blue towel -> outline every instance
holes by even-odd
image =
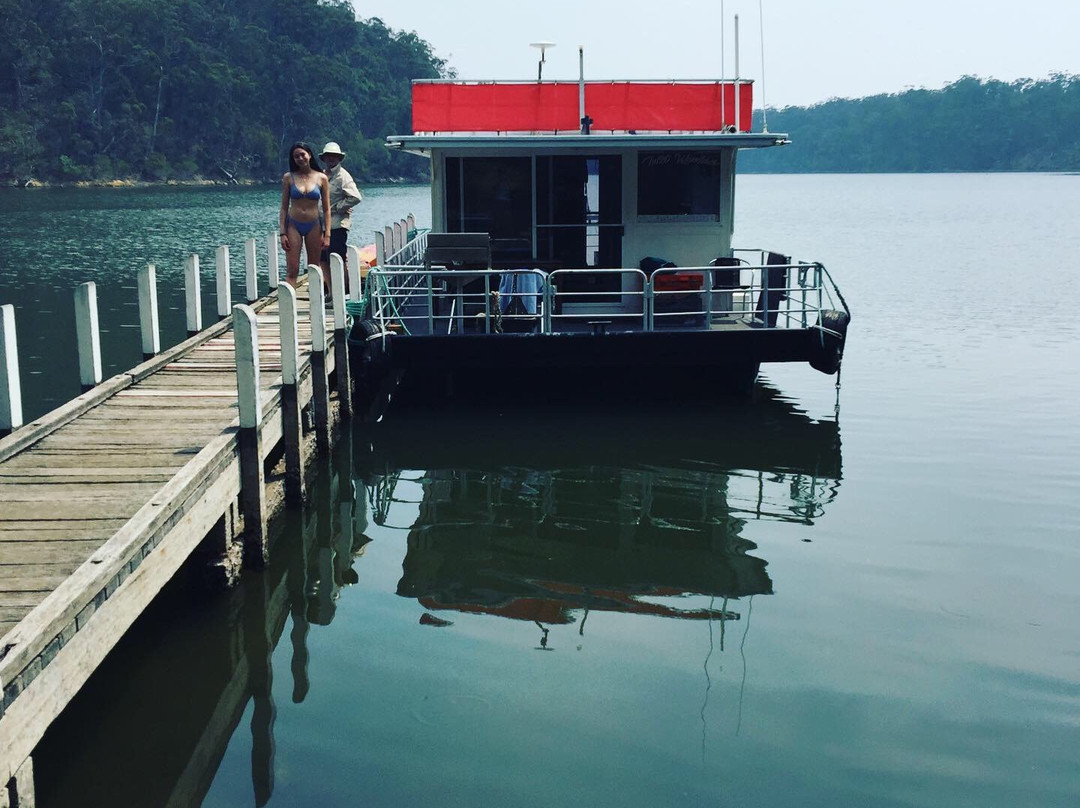
[[[506,272],[501,276],[499,289],[500,297],[500,309],[502,313],[506,312],[513,298],[518,297],[525,312],[534,316],[537,312],[537,299],[543,292],[543,279],[539,274],[526,270],[516,271]]]

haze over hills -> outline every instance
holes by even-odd
[[[423,180],[427,175],[427,161],[384,149],[384,136],[410,130],[410,79],[449,76],[450,69],[417,34],[392,31],[378,19],[358,20],[348,0],[0,0],[8,30],[0,42],[0,182],[146,180],[276,180],[286,168],[286,150],[294,140],[337,141],[350,153],[349,168],[362,182],[396,178]],[[964,77],[940,90],[919,90],[768,111],[769,130],[791,134],[793,146],[744,154],[739,161],[743,170],[789,172],[1080,170],[1080,84],[1077,76],[1058,74],[1044,79],[1010,82]]]

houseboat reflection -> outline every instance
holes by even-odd
[[[474,406],[458,411],[398,413],[358,434],[354,451],[360,480],[367,485],[376,522],[394,518],[393,502],[413,496],[396,494],[405,480],[421,491],[418,512],[408,528],[407,549],[397,594],[416,599],[428,612],[421,622],[441,626],[451,621],[445,612],[480,613],[536,623],[546,646],[548,627],[577,623],[579,632],[591,611],[609,611],[684,619],[739,619],[728,601],[773,591],[773,584],[755,543],[744,535],[750,521],[768,519],[812,524],[837,493],[841,474],[840,441],[836,422],[811,420],[766,386],[754,403],[737,401],[681,409],[673,420],[670,409],[544,409],[506,419]],[[705,596],[720,602],[722,608],[681,607],[683,595]]]

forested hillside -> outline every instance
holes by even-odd
[[[350,155],[347,167],[361,180],[423,176],[427,161],[385,150],[384,136],[410,130],[410,79],[439,77],[446,67],[418,35],[391,31],[378,19],[359,21],[347,0],[0,0],[6,32],[0,40],[0,181],[57,181],[134,179],[276,179],[286,167],[287,146],[296,139],[310,140],[317,152],[325,140],[337,140]]]
[[[740,154],[740,170],[766,172],[880,172],[1080,170],[1080,76],[1059,74],[1042,80],[1022,80],[1009,83],[966,76],[940,90],[921,89],[857,99],[835,99],[811,106],[768,110],[768,130],[790,134],[792,145]],[[760,112],[755,112],[755,129],[761,129]]]

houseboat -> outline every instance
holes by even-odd
[[[453,381],[523,380],[536,386],[548,374],[559,386],[609,377],[637,379],[645,386],[662,386],[669,376],[740,390],[751,389],[762,362],[805,362],[828,375],[839,371],[850,312],[824,265],[771,249],[740,249],[733,245],[736,162],[740,150],[787,145],[787,135],[751,131],[752,83],[748,80],[667,82],[585,80],[520,82],[415,81],[412,88],[413,134],[388,137],[388,146],[431,159],[432,228],[377,242],[376,266],[369,272],[364,300],[354,311],[355,375],[368,386],[380,378]]]

